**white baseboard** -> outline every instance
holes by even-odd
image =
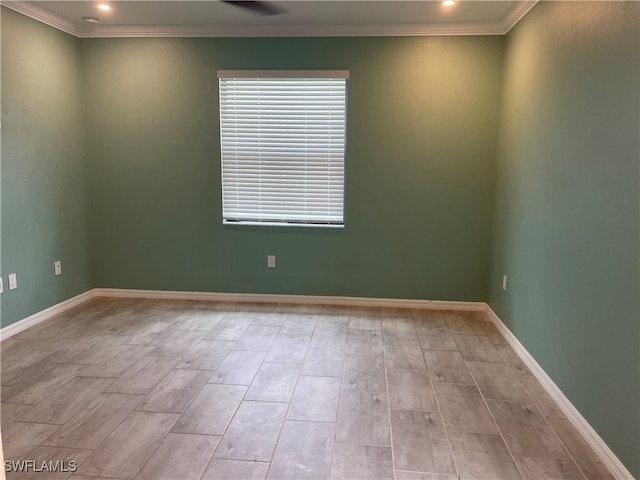
[[[631,474],[598,434],[531,355],[491,308],[487,304],[486,311],[489,318],[511,346],[563,412],[568,419],[598,456],[614,477],[619,480],[635,480]]]
[[[485,311],[486,306],[485,302],[467,302],[401,299],[357,297],[329,296],[295,295],[267,294],[226,293],[204,292],[144,290],[99,288],[94,290],[96,296],[101,297],[137,298],[161,299],[239,302],[312,304],[356,306],[373,306],[452,310]]]
[[[52,318],[57,315],[64,312],[89,300],[95,296],[94,290],[90,290],[48,308],[0,329],[0,340],[4,340],[25,330],[30,327],[41,323]]]

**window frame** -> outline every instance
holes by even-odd
[[[221,193],[223,225],[277,227],[337,228],[341,229],[345,227],[345,206],[347,111],[349,71],[345,70],[218,70],[217,74],[218,82],[219,111],[220,123],[219,127],[220,141]],[[225,141],[223,137],[224,118],[223,113],[223,80],[228,79],[279,80],[291,79],[300,81],[317,78],[344,81],[343,92],[340,98],[343,103],[343,116],[338,120],[342,122],[342,141],[339,153],[341,157],[338,162],[341,168],[341,191],[337,198],[342,202],[339,206],[340,212],[340,221],[322,220],[315,221],[302,213],[299,219],[285,220],[283,215],[280,220],[275,219],[275,214],[268,214],[261,218],[260,212],[256,216],[256,220],[242,219],[234,219],[225,214]],[[303,183],[304,191],[297,200],[304,200],[308,199],[307,183]],[[327,178],[331,178],[331,159],[328,155],[326,171]],[[331,197],[327,201],[327,208],[330,209]],[[328,187],[328,196],[335,196]],[[262,198],[255,203],[259,206],[262,202]],[[326,140],[327,145],[331,144],[330,140]],[[308,172],[308,166],[303,170]],[[237,185],[235,189],[242,189]],[[329,105],[326,110],[330,112]],[[263,185],[259,180],[258,184]],[[328,212],[326,216],[331,216]]]

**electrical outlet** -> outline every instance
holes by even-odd
[[[507,276],[505,275],[503,275],[502,286],[503,291],[507,291]]]
[[[268,255],[267,258],[267,267],[270,268],[276,268],[276,256],[274,255]]]
[[[62,271],[61,266],[61,261],[55,261],[54,264],[54,272],[56,276],[61,275]]]
[[[0,279],[0,293],[3,293],[3,280],[1,276]]]
[[[8,282],[9,290],[13,290],[17,288],[17,274],[13,273],[8,275]]]

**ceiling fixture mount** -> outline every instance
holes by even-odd
[[[453,0],[444,0],[442,3],[443,6],[449,7],[455,5],[456,2]]]
[[[99,22],[99,19],[95,17],[82,17],[83,21],[87,23],[91,23],[95,24]]]
[[[105,11],[109,11],[111,10],[111,6],[109,4],[101,3],[102,4],[98,4],[97,8],[100,10]]]

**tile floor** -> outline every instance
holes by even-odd
[[[1,413],[5,460],[76,461],[76,473],[9,473],[7,478],[64,479],[336,479],[603,479],[611,476],[498,332],[480,313],[403,309],[271,304],[242,304],[120,299],[97,299],[2,342]]]

